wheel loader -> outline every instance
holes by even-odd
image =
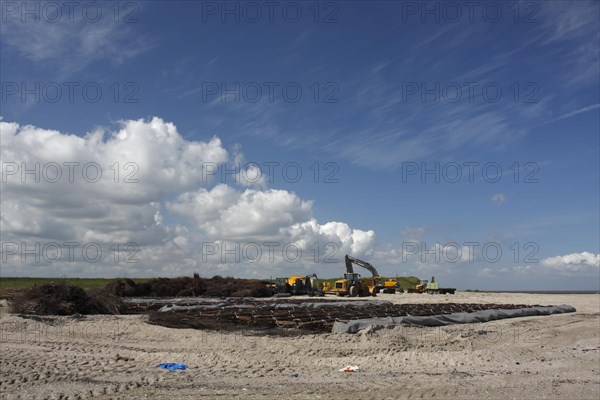
[[[335,281],[333,288],[328,282],[324,282],[323,290],[325,293],[334,294],[341,296],[348,296],[352,297],[363,296],[375,296],[380,288],[384,287],[380,277],[376,270],[371,264],[347,255],[345,257],[346,272],[343,278]],[[370,271],[374,277],[371,278],[361,278],[360,274],[354,272],[352,264],[356,264]]]

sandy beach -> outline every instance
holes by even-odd
[[[457,292],[457,295],[381,294],[377,298],[400,303],[449,302],[532,304],[548,305],[569,304],[578,309],[576,313],[510,319],[480,324],[458,325],[438,328],[398,327],[367,334],[266,336],[250,332],[222,332],[164,328],[147,324],[143,315],[24,318],[8,314],[6,300],[2,303],[0,320],[1,364],[0,392],[5,399],[21,398],[100,399],[174,398],[321,399],[594,399],[600,398],[600,296],[596,294],[542,294]],[[156,366],[164,362],[185,363],[189,368],[184,371],[166,371]],[[360,372],[346,373],[337,371],[348,365],[359,365]]]

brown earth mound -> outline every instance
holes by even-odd
[[[121,297],[193,297],[197,296],[210,297],[269,297],[273,295],[272,290],[267,287],[266,282],[254,280],[232,278],[230,277],[225,278],[218,276],[209,279],[201,278],[195,273],[193,278],[188,277],[170,278],[158,278],[149,280],[141,283],[137,283],[130,279],[119,279],[112,281],[106,286],[106,290],[112,294]]]
[[[194,279],[189,277],[182,277],[178,278],[158,278],[147,281],[141,283],[137,283],[130,279],[119,279],[109,282],[105,288],[111,293],[120,297],[166,297],[189,296],[197,296],[202,294],[204,290],[200,281],[194,282]]]
[[[78,287],[55,282],[51,282],[46,284],[36,285],[22,291],[20,295],[14,299],[12,306],[12,311],[16,313],[43,315],[62,315],[85,314],[119,314],[122,308],[122,303],[121,299],[105,290],[95,290],[87,294],[84,289]]]
[[[211,297],[270,297],[274,294],[271,289],[267,288],[266,282],[254,280],[232,278],[230,277],[225,278],[218,276],[212,277],[214,278],[204,280],[206,289],[204,296]]]

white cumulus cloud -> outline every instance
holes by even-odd
[[[574,253],[561,256],[556,256],[543,259],[540,263],[543,267],[565,272],[574,272],[597,271],[600,269],[600,254],[595,254],[588,252],[583,252],[579,253]]]
[[[344,222],[328,222],[321,224],[313,218],[313,202],[302,198],[294,192],[266,187],[266,180],[250,185],[246,182],[219,183],[203,169],[204,165],[224,165],[230,162],[241,163],[244,159],[239,147],[234,146],[233,161],[218,136],[202,140],[185,140],[174,124],[155,118],[123,121],[116,131],[99,129],[81,136],[0,120],[2,171],[1,218],[3,241],[3,258],[9,256],[3,264],[3,273],[25,275],[134,276],[199,272],[239,275],[267,276],[287,268],[310,267],[317,270],[325,257],[342,260],[344,254],[365,255],[373,250],[374,231],[355,229]],[[279,245],[275,257],[249,269],[244,264],[217,257],[212,260],[203,260],[203,243],[225,243],[230,247],[250,242],[262,243],[275,240]],[[22,261],[13,244],[26,243],[29,248],[67,242],[98,244],[103,253],[100,259],[89,262],[78,247],[74,260],[47,261],[51,256],[37,260],[32,255]],[[280,250],[288,241],[303,252],[298,265],[290,266]],[[115,242],[121,246],[131,243],[139,247],[114,250]],[[123,264],[123,259],[133,255],[137,263]]]

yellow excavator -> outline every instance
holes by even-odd
[[[327,281],[323,285],[323,292],[331,294],[335,294],[339,296],[348,296],[352,297],[363,296],[375,296],[379,290],[384,287],[382,280],[375,268],[371,264],[348,255],[346,255],[345,260],[346,272],[343,278],[335,281],[333,288]],[[353,264],[359,265],[372,273],[372,278],[361,278],[360,274],[354,272]]]

